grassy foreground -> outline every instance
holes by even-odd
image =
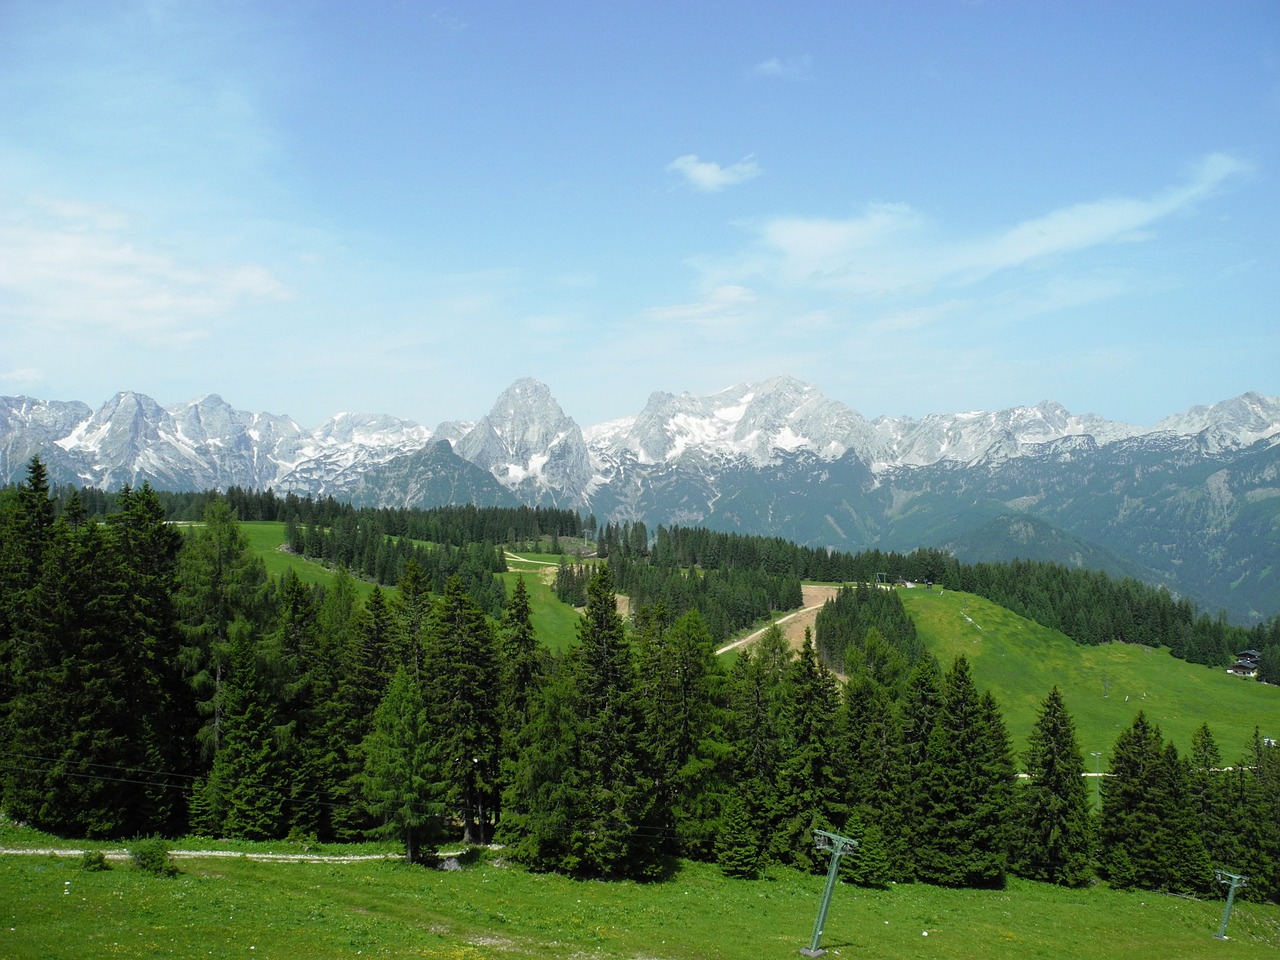
[[[145,957],[255,957],[578,958],[660,960],[794,957],[809,941],[824,879],[778,869],[763,881],[729,881],[708,865],[684,864],[673,880],[656,884],[588,882],[526,872],[497,860],[449,873],[384,860],[347,863],[262,863],[243,858],[182,860],[176,878],[155,877],[123,864],[103,873],[86,872],[77,858],[46,855],[0,855],[0,956],[12,958]],[[1091,958],[1127,960],[1280,956],[1280,908],[1237,902],[1225,942],[1214,940],[1224,905],[1141,893],[1117,893],[1101,887],[1076,892],[1015,880],[1005,891],[959,891],[909,884],[873,892],[842,884],[835,893],[822,942],[832,957],[885,958]]]

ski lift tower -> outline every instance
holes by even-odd
[[[819,947],[831,899],[839,871],[840,861],[844,855],[858,847],[858,841],[822,830],[815,830],[815,843],[819,851],[827,850],[831,852],[831,861],[827,879],[814,928],[812,940],[809,947],[800,949],[799,953],[807,957],[816,958],[825,956],[826,950]]]
[[[1222,884],[1230,884],[1224,912],[1219,929],[1214,937],[1220,940],[1227,940],[1226,929],[1232,909],[1233,902],[1237,889],[1247,886],[1248,880],[1246,876],[1236,874],[1223,870],[1218,869],[1214,871],[1215,879]]]

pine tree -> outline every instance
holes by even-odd
[[[582,713],[583,727],[579,753],[582,783],[587,786],[576,830],[581,869],[607,876],[653,877],[662,869],[662,838],[658,829],[666,816],[654,791],[650,758],[644,754],[643,719],[635,693],[636,677],[631,648],[620,616],[608,566],[597,569],[588,583],[587,604],[578,627],[578,644],[570,659]]]
[[[522,575],[516,581],[499,630],[498,643],[500,686],[499,710],[504,759],[512,764],[517,761],[519,751],[518,744],[523,730],[529,721],[533,703],[546,672],[546,657],[534,631],[530,598]]]
[[[637,617],[636,648],[640,700],[644,711],[644,739],[658,796],[658,805],[668,816],[661,829],[668,838],[667,853],[704,859],[712,855],[720,803],[721,771],[729,749],[724,741],[722,712],[713,699],[713,686],[718,674],[712,638],[697,610],[688,612],[668,627],[662,615]]]
[[[731,746],[730,767],[737,794],[743,800],[753,832],[763,838],[771,837],[777,825],[780,808],[779,772],[782,762],[782,741],[783,713],[786,696],[783,682],[791,654],[776,624],[769,628],[753,646],[739,656],[732,669],[728,685],[729,701],[727,729]]]
[[[422,848],[431,846],[441,837],[444,810],[438,765],[432,754],[433,727],[428,722],[426,704],[417,683],[405,667],[397,670],[374,716],[372,730],[363,742],[364,774],[362,782],[367,808],[380,823],[379,833],[389,836],[399,836],[404,840],[406,863],[419,862]]]
[[[1167,840],[1163,850],[1162,871],[1164,875],[1163,889],[1178,893],[1204,894],[1211,891],[1213,883],[1212,865],[1201,836],[1203,825],[1196,816],[1188,788],[1189,765],[1179,754],[1173,743],[1167,743],[1163,752],[1161,776],[1164,786],[1164,817]]]
[[[411,558],[404,564],[393,609],[395,623],[393,664],[405,666],[421,682],[423,647],[426,627],[432,605],[426,573],[416,559]]]
[[[1241,859],[1238,831],[1232,818],[1229,772],[1224,770],[1221,754],[1211,731],[1206,722],[1193,735],[1187,761],[1186,778],[1189,804],[1211,862],[1220,866],[1235,864]]]
[[[182,550],[177,568],[178,590],[176,601],[184,643],[181,655],[188,679],[198,698],[197,707],[206,719],[198,734],[203,756],[210,759],[220,747],[225,709],[225,678],[230,657],[232,628],[261,632],[266,617],[265,594],[267,579],[263,562],[253,551],[224,499],[212,499],[206,508],[202,525],[197,528]]]
[[[124,802],[137,826],[133,832],[177,835],[185,826],[187,777],[194,768],[197,719],[193,694],[183,675],[180,656],[182,640],[176,607],[178,557],[182,547],[182,534],[167,522],[164,507],[155,491],[146,483],[137,491],[126,487],[116,496],[118,512],[109,518],[108,534],[116,556],[117,584],[109,589],[120,596],[122,633],[114,647],[128,659],[127,717],[135,753],[134,762],[148,774],[132,777],[142,789]]]
[[[531,699],[529,717],[518,736],[520,762],[512,768],[512,775],[504,793],[500,837],[512,851],[513,858],[534,870],[572,873],[591,869],[583,861],[584,797],[590,789],[581,759],[585,729],[578,686],[566,656],[549,659],[546,676]]]
[[[1084,760],[1076,737],[1075,726],[1056,685],[1042,704],[1038,719],[1030,737],[1026,759],[1027,783],[1019,789],[1017,805],[1017,832],[1014,871],[1026,878],[1069,886],[1082,886],[1090,880],[1090,846],[1093,832],[1089,798],[1084,778]]]
[[[715,844],[716,861],[725,876],[736,879],[758,879],[762,872],[765,859],[761,839],[751,820],[747,804],[738,793],[734,792],[729,795],[725,803]]]
[[[1116,741],[1110,765],[1110,776],[1104,781],[1100,840],[1103,872],[1113,886],[1133,885],[1146,889],[1185,892],[1203,891],[1208,888],[1210,867],[1187,785],[1187,764],[1181,760],[1172,744],[1165,745],[1160,731],[1140,712],[1129,729],[1122,732]]]
[[[283,835],[288,778],[277,735],[277,705],[271,695],[255,639],[247,625],[241,621],[231,629],[230,654],[225,681],[223,730],[219,749],[215,755],[209,781],[217,786],[217,796],[212,809],[219,835],[255,840],[276,838]]]
[[[424,659],[425,692],[430,713],[437,731],[437,747],[441,760],[441,775],[446,786],[445,800],[462,825],[464,843],[487,842],[497,808],[500,723],[498,696],[499,672],[495,639],[486,617],[464,589],[459,576],[451,577],[429,621]]]
[[[929,747],[938,719],[942,697],[942,677],[936,660],[929,656],[918,660],[909,674],[901,710],[901,749],[896,758],[899,768],[896,777],[903,799],[904,820],[902,833],[909,858],[894,865],[900,880],[912,880],[919,876],[919,854],[929,839],[927,818],[931,815],[923,781],[930,764]]]
[[[857,886],[878,889],[885,889],[893,878],[893,870],[887,855],[885,841],[882,831],[875,823],[866,820],[856,811],[850,815],[842,833],[846,836],[859,842],[857,848],[842,861],[841,874]]]
[[[888,690],[865,669],[848,678],[843,691],[842,751],[848,768],[848,801],[863,823],[875,827],[880,836],[881,854],[887,862],[888,879],[908,879],[911,875],[912,852],[907,844],[907,812],[909,801],[903,756],[901,722]]]
[[[847,815],[845,780],[838,735],[839,693],[835,679],[819,661],[808,630],[798,657],[789,664],[784,680],[785,704],[782,719],[782,759],[778,773],[778,824],[772,838],[772,850],[777,859],[813,871],[821,871],[826,865],[816,853],[813,838],[815,829],[830,830],[843,823]]]
[[[976,690],[966,658],[959,656],[946,676],[940,710],[929,742],[927,757],[920,780],[922,811],[917,858],[919,879],[945,886],[1003,887],[1008,855],[1008,822],[1013,774],[1006,732],[993,698]]]

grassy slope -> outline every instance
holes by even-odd
[[[13,958],[134,957],[329,957],[527,958],[789,958],[809,942],[823,879],[778,869],[762,882],[727,881],[711,866],[686,864],[672,881],[656,884],[581,882],[490,864],[447,874],[385,861],[344,864],[258,863],[246,860],[180,860],[181,876],[156,879],[121,864],[104,873],[85,873],[74,858],[3,856],[0,860],[0,955]],[[908,884],[871,892],[843,885],[836,891],[822,942],[829,950],[863,958],[1097,958],[1101,960],[1177,960],[1219,955],[1236,958],[1275,957],[1280,946],[1280,908],[1239,903],[1233,913],[1228,943],[1214,941],[1223,904],[1094,889],[1077,892],[1015,880],[1006,891],[963,891]]]
[[[240,528],[253,548],[263,559],[269,576],[280,578],[291,568],[303,582],[310,584],[327,584],[332,581],[333,571],[319,563],[279,549],[285,543],[285,528],[282,522],[253,521],[240,523]],[[354,579],[356,594],[364,600],[372,592],[374,584],[358,579]]]
[[[579,615],[575,609],[557,599],[552,585],[547,582],[548,571],[554,571],[557,565],[545,559],[514,559],[509,556],[508,561],[510,572],[500,575],[506,585],[508,597],[514,588],[517,578],[523,577],[530,601],[534,631],[544,645],[554,650],[562,650],[576,641]]]
[[[1092,769],[1091,751],[1102,751],[1104,764],[1116,737],[1142,709],[1185,754],[1195,730],[1207,721],[1227,763],[1241,757],[1257,725],[1266,736],[1280,736],[1280,688],[1229,676],[1223,670],[1184,663],[1164,650],[1126,644],[1086,647],[970,593],[916,589],[899,591],[925,642],[946,666],[961,652],[969,658],[978,684],[991,690],[1001,705],[1012,738],[1021,750],[1037,716],[1041,702],[1056,683],[1074,717],[1088,766]]]

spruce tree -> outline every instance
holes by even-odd
[[[1075,724],[1056,685],[1042,704],[1040,714],[1029,738],[1026,759],[1027,782],[1018,789],[1014,870],[1023,877],[1068,886],[1082,886],[1090,880],[1090,850],[1093,831],[1089,797],[1084,778],[1084,760],[1076,737]]]
[[[716,861],[725,876],[736,879],[758,879],[762,873],[765,860],[761,838],[752,823],[747,804],[736,790],[727,797],[715,842]]]
[[[1232,812],[1229,772],[1223,769],[1222,756],[1211,731],[1206,722],[1193,735],[1187,761],[1186,779],[1189,805],[1194,816],[1211,863],[1221,866],[1236,864],[1241,859],[1240,838]]]
[[[767,839],[774,833],[780,814],[779,772],[782,762],[782,742],[783,714],[786,697],[783,681],[791,655],[776,624],[771,626],[751,648],[740,654],[731,671],[728,687],[727,729],[731,746],[730,767],[737,793],[744,803],[752,829],[759,836]]]
[[[377,832],[404,840],[406,863],[419,862],[424,847],[430,847],[441,838],[444,808],[438,763],[432,752],[433,728],[428,719],[425,701],[417,683],[405,667],[397,670],[374,715],[372,729],[360,747],[364,762],[363,790],[368,811],[381,824]]]
[[[827,867],[813,845],[815,829],[831,830],[843,824],[848,812],[842,751],[838,747],[839,692],[835,679],[819,661],[808,630],[798,657],[790,663],[784,679],[785,701],[782,717],[782,758],[778,772],[777,826],[771,839],[774,856],[782,862],[795,864],[803,869],[820,871]]]
[[[1007,735],[994,700],[989,693],[980,695],[973,681],[966,657],[959,656],[945,677],[942,698],[920,782],[922,812],[917,857],[919,879],[945,886],[1003,887],[1005,880],[1009,843],[1008,826],[1013,778]]]
[[[504,760],[509,764],[518,760],[520,736],[531,715],[533,701],[543,680],[547,668],[545,651],[539,643],[533,626],[531,603],[524,579],[521,575],[516,581],[498,633],[498,649],[500,684],[499,713]]]
[[[278,705],[272,696],[255,638],[247,625],[242,622],[231,628],[230,655],[225,679],[224,712],[222,735],[209,780],[217,792],[212,811],[217,834],[252,840],[278,838],[284,833],[288,777],[277,734]]]
[[[570,656],[583,722],[579,755],[581,782],[586,788],[575,830],[579,871],[610,876],[655,877],[662,868],[662,838],[659,827],[665,819],[654,785],[643,741],[643,719],[635,691],[636,677],[632,651],[620,616],[608,566],[599,567],[588,582],[587,604],[578,627],[578,645]]]
[[[500,722],[498,697],[499,671],[495,638],[483,613],[464,589],[459,576],[450,577],[444,592],[429,621],[424,656],[424,689],[430,714],[437,733],[437,749],[440,760],[440,774],[446,787],[445,798],[453,815],[462,823],[464,843],[487,842],[497,809]]]
[[[518,734],[519,763],[513,766],[503,797],[503,815],[499,836],[512,852],[513,858],[534,870],[573,873],[590,868],[583,861],[583,842],[585,795],[591,788],[580,760],[585,731],[577,681],[565,655],[549,658],[546,675],[530,702],[529,718]]]
[[[265,590],[268,582],[263,561],[255,554],[224,498],[215,498],[205,509],[203,522],[189,538],[180,555],[177,570],[178,591],[176,602],[184,643],[181,653],[184,670],[196,695],[198,712],[205,718],[198,735],[202,756],[210,760],[220,747],[225,710],[225,682],[231,651],[231,635],[234,629],[261,632],[266,619]]]
[[[1104,781],[1100,832],[1101,864],[1106,878],[1115,886],[1134,885],[1145,889],[1184,892],[1204,891],[1208,886],[1210,866],[1188,787],[1187,764],[1180,759],[1173,744],[1166,745],[1159,730],[1140,711],[1130,728],[1120,734],[1114,746],[1109,775]]]
[[[701,615],[696,610],[686,613],[668,627],[663,616],[636,617],[647,622],[636,629],[636,651],[640,700],[644,714],[644,738],[660,807],[668,818],[661,828],[668,839],[667,853],[696,858],[709,858],[712,854],[721,797],[721,769],[728,753],[720,707],[713,699],[713,687],[718,673],[712,638]]]
[[[848,801],[864,824],[875,827],[880,836],[881,854],[886,861],[889,879],[906,879],[912,876],[912,854],[907,841],[907,812],[909,801],[903,755],[901,721],[889,691],[864,668],[848,678],[843,691],[842,750],[848,770]]]
[[[903,799],[904,820],[902,833],[909,858],[894,865],[901,881],[918,878],[920,852],[928,841],[930,811],[924,781],[930,762],[929,747],[938,718],[942,696],[942,677],[936,660],[928,655],[917,660],[908,677],[900,714],[900,750],[895,759],[899,767],[896,777]]]

